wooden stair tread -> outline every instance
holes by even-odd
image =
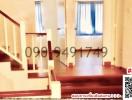
[[[101,86],[97,85],[92,85],[92,84],[88,86],[75,86],[74,84],[70,86],[64,86],[63,85],[62,90],[64,89],[71,90],[84,90],[97,89],[97,88],[100,89],[107,89],[107,88],[111,89],[116,88],[122,88],[122,85],[112,86],[114,85],[108,86],[103,86],[99,85]]]
[[[11,60],[11,68],[12,72],[14,70],[23,70],[22,65],[13,60],[12,62]]]
[[[47,72],[43,73],[40,75],[38,74],[40,73],[28,73],[28,77],[29,79],[38,78],[48,78],[48,73]]]
[[[122,83],[122,75],[115,75],[117,76],[113,75],[104,75],[100,76],[71,76],[67,77],[69,76],[64,77],[66,76],[59,77],[61,76],[58,77],[57,75],[57,81],[58,79],[61,83],[65,83],[70,82],[68,83],[72,82],[70,83],[75,82],[73,83],[78,82],[76,83],[81,82],[103,82],[101,83],[106,82],[113,82],[115,79],[118,83]]]
[[[12,71],[24,70],[22,68],[22,65],[17,62],[13,59],[11,58],[7,55],[1,51],[0,52],[0,62],[11,62],[11,67],[10,67]]]
[[[24,91],[16,91],[4,92],[0,92],[0,98],[9,97],[14,97],[27,96],[40,96],[51,95],[51,91],[49,90],[28,90]]]
[[[61,95],[62,93],[62,98],[67,97],[71,97],[71,94],[88,94],[89,92],[96,93],[112,94],[122,94],[122,86],[96,86],[98,87],[93,86],[89,86],[85,87],[87,86],[83,87],[81,86],[77,87],[73,86],[74,87],[71,86],[67,87],[69,86],[65,87],[62,87],[61,92],[62,90]]]
[[[61,82],[61,88],[62,86],[61,90],[62,98],[71,98],[71,94],[88,94],[89,92],[96,93],[112,94],[122,94],[122,76],[120,75],[115,76],[113,75],[105,75],[103,76],[76,76],[66,77],[68,76],[57,77]]]
[[[121,83],[117,81],[114,80],[113,82],[108,82],[110,81],[106,82],[108,81],[104,82],[106,81],[99,82],[101,81],[97,82],[99,81],[91,82],[71,82],[67,83],[69,82],[65,83],[60,84],[63,86],[70,86],[74,84],[74,86],[85,86],[92,85],[105,86],[112,86],[110,85],[114,86],[118,85],[122,85],[122,81]]]

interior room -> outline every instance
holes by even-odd
[[[119,98],[122,98],[122,81],[123,75],[127,74],[127,69],[132,66],[132,60],[131,62],[132,52],[132,38],[131,30],[132,18],[132,10],[131,8],[132,4],[132,0],[0,0],[0,99],[11,98],[62,98],[66,99],[68,98],[72,98],[73,94],[103,93],[104,94],[118,94]]]

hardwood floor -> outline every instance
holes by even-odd
[[[103,63],[101,55],[98,57],[99,56],[93,53],[95,52],[91,52],[89,56],[87,58],[87,51],[85,51],[82,53],[82,57],[81,58],[80,52],[77,52],[75,56],[75,66],[71,67],[67,67],[64,63],[60,62],[60,58],[58,57],[56,57],[56,53],[54,53],[54,58],[53,56],[55,63],[55,67],[54,71],[56,76],[68,76],[66,77],[71,76],[92,76],[107,75],[121,75],[125,73],[123,72],[119,69],[113,66],[107,65],[109,66],[103,66],[103,64],[101,63]],[[43,58],[44,63],[43,65],[44,69],[47,69],[47,59],[45,58]],[[28,65],[30,71],[30,68],[32,71],[33,67],[32,69],[33,66],[30,64]]]
[[[59,59],[56,59],[55,62],[55,72],[57,76],[98,76],[102,75],[100,76],[105,75],[121,75],[125,73],[123,72],[119,69],[113,66],[103,66],[102,58],[100,55],[99,58],[96,54],[95,56],[92,52],[87,58],[86,55],[87,57],[87,52],[83,52],[82,58],[80,55],[80,52],[77,52],[75,57],[75,61],[76,61],[75,65],[72,69],[72,67],[67,67],[62,63],[60,63]]]

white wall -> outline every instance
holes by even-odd
[[[115,41],[115,0],[104,0],[104,27],[103,42],[103,46],[107,47],[108,51],[107,55],[106,56],[103,60],[103,62],[108,61],[112,62],[112,64],[116,63],[114,62],[114,58],[115,54],[114,55]]]
[[[123,66],[126,67],[132,67],[132,0],[124,0],[124,12],[123,10],[124,14],[124,18],[123,29],[123,34],[124,32],[123,37],[123,60],[122,58],[123,62]]]
[[[47,90],[48,82],[48,78],[41,78],[29,79],[28,76],[28,72],[23,70],[19,71],[12,71],[10,70],[11,66],[11,63],[9,62],[0,62],[0,82],[1,80],[0,85],[0,92],[9,91],[17,91],[32,90]]]
[[[35,7],[34,0],[16,0],[18,1],[14,0],[0,0],[0,10],[1,10],[14,19],[18,22],[20,23],[21,20],[24,20],[26,23],[26,32],[35,32],[35,15],[34,17],[35,13]]]
[[[76,36],[76,45],[75,45],[77,49],[81,47],[84,49],[86,49],[86,47],[92,47],[92,49],[96,49],[99,48],[97,47],[102,48],[103,44],[103,43],[102,39],[103,41],[102,36]]]
[[[58,46],[58,41],[57,26],[57,1],[55,0],[44,0],[43,5],[43,13],[44,17],[43,15],[44,23],[44,28],[47,29],[51,29],[52,33],[52,38],[53,40],[52,45],[53,43],[53,48],[56,46]]]
[[[103,40],[102,36],[76,36],[76,40],[75,38],[76,42],[75,45],[76,49],[78,49],[82,47],[82,49],[86,49],[86,47],[93,47],[91,48],[95,49],[99,48],[97,47],[102,48],[103,44]],[[65,47],[64,40],[65,42],[64,36],[61,36],[60,39],[60,45],[61,49],[65,49]]]
[[[105,6],[106,6],[104,18],[105,22],[104,27],[105,34],[104,35],[103,41],[103,45],[107,46],[109,51],[104,61],[111,61],[113,65],[120,66],[127,68],[125,67],[131,67],[132,65],[131,56],[132,58],[132,33],[131,35],[132,31],[131,27],[132,23],[132,7],[131,9],[132,4],[132,0],[104,0]],[[115,60],[113,59],[115,56]],[[111,17],[108,17],[109,16]]]
[[[123,48],[123,20],[124,12],[123,11],[124,7],[123,3],[124,5],[123,1],[125,0],[116,0],[116,5],[115,9],[116,7],[115,11],[116,9],[115,13],[116,11],[115,16],[116,14],[115,20],[115,24],[116,22],[115,27],[115,49],[114,47],[115,51],[115,65],[118,66],[122,66],[122,62]]]

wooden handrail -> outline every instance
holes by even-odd
[[[26,35],[47,35],[47,33],[26,33]]]
[[[4,12],[0,10],[0,14],[1,14],[12,22],[18,26],[20,26],[20,24],[13,19],[5,13]]]

